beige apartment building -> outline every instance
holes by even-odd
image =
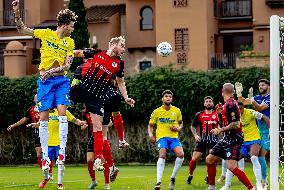
[[[126,51],[124,59],[126,60],[126,74],[130,75],[138,73],[150,67],[165,65],[171,63],[178,67],[195,70],[205,70],[225,68],[236,68],[255,65],[262,66],[267,66],[269,61],[269,19],[271,15],[284,16],[284,0],[84,0],[87,11],[88,29],[90,33],[90,46],[96,45],[102,49],[107,49],[110,38],[121,35],[126,37]],[[13,18],[11,0],[0,0],[0,74],[15,77],[31,74],[37,72],[39,41],[28,36],[23,36],[17,32]],[[60,9],[67,8],[69,0],[21,0],[21,14],[27,26],[35,28],[56,28],[56,14]],[[165,58],[156,54],[156,46],[163,41],[169,42],[173,48],[172,54]]]

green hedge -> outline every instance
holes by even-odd
[[[189,156],[194,144],[189,130],[190,122],[196,112],[203,109],[203,98],[208,95],[214,97],[214,103],[222,102],[221,91],[223,83],[228,82],[234,83],[238,81],[243,83],[244,90],[244,94],[248,93],[248,89],[252,86],[256,95],[258,91],[257,82],[260,78],[269,78],[269,68],[250,68],[231,70],[217,70],[205,72],[182,71],[174,69],[170,67],[152,69],[131,77],[126,77],[126,81],[129,96],[135,99],[136,103],[135,107],[131,108],[124,104],[121,111],[125,121],[126,138],[130,142],[131,146],[129,150],[125,152],[118,150],[115,130],[110,130],[110,138],[112,145],[114,157],[118,162],[126,162],[130,161],[145,162],[150,162],[156,159],[157,153],[155,146],[149,144],[147,136],[147,126],[150,114],[153,110],[161,105],[161,94],[163,90],[168,89],[172,90],[174,94],[173,104],[181,109],[184,120],[184,128],[181,134],[181,140],[185,148],[186,155]],[[23,127],[16,129],[10,134],[5,131],[9,124],[16,122],[33,103],[33,96],[36,91],[36,76],[32,76],[19,79],[0,78],[0,126],[1,129],[0,134],[0,164],[5,163],[22,163],[35,162],[35,156],[31,132]],[[67,151],[71,156],[66,160],[73,163],[76,162],[82,162],[85,160],[86,144],[86,132],[81,132],[79,128],[70,125]],[[73,107],[69,109],[75,116],[80,117],[80,113],[81,107]]]

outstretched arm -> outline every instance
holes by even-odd
[[[27,35],[33,36],[34,34],[34,33],[33,29],[26,27],[24,23],[23,24],[21,17],[20,19],[19,4],[19,0],[16,0],[12,2],[12,4],[15,16],[15,21],[17,29],[20,33]]]
[[[20,126],[24,124],[28,121],[28,118],[26,117],[21,118],[19,121],[18,121],[15,123],[11,125],[7,128],[7,131],[10,131],[14,128]]]

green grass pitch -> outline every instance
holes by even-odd
[[[115,182],[110,184],[112,190],[148,190],[153,189],[156,182],[156,166],[119,166],[120,172]],[[39,189],[38,186],[39,182],[43,179],[41,170],[36,166],[18,166],[12,167],[0,167],[0,189],[13,190],[11,189],[22,190]],[[65,174],[63,179],[64,189],[80,190],[87,189],[91,181],[85,164],[80,166],[66,166]],[[189,189],[196,190],[205,190],[207,186],[204,181],[204,177],[206,176],[206,165],[198,165],[195,171],[193,180],[191,185],[186,185],[185,183],[188,173],[188,167],[185,163],[178,173],[176,180],[176,190],[185,190]],[[168,164],[165,168],[162,183],[162,189],[168,189],[169,178],[173,168],[173,164]],[[46,189],[57,189],[57,167],[54,165],[54,181],[49,181],[45,188]],[[246,163],[245,170],[250,180],[255,184],[255,178],[252,171],[252,167],[250,163]],[[103,189],[104,185],[103,172],[96,172],[97,180],[99,186],[95,189]],[[237,190],[246,189],[234,176],[231,190]],[[218,164],[216,180],[220,176],[221,166]],[[217,189],[219,190],[224,184],[217,184]]]

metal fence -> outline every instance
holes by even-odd
[[[209,67],[211,69],[235,69],[236,67],[236,58],[237,54],[236,52],[232,52],[230,53],[215,53],[210,56],[210,60]]]
[[[222,4],[222,17],[239,17],[252,16],[252,4],[251,0],[231,0],[227,1],[223,1]]]
[[[1,12],[0,13],[3,20],[3,25],[6,26],[15,26],[15,23],[14,14],[13,10],[5,10]],[[26,18],[26,10],[22,9],[20,11],[20,16],[23,22],[25,22]]]

